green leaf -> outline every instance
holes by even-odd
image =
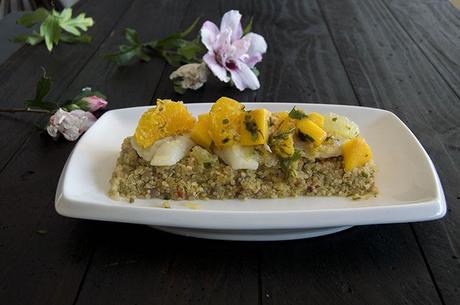
[[[34,99],[35,100],[42,101],[44,97],[48,94],[52,85],[52,81],[51,79],[47,77],[46,73],[45,71],[43,75],[37,83],[36,88],[36,93]]]
[[[47,48],[50,51],[52,51],[53,45],[58,43],[60,38],[60,30],[58,17],[51,15],[49,15],[45,20],[40,27],[40,35],[44,37]]]
[[[62,33],[61,34],[61,41],[65,42],[66,43],[79,43],[79,42],[83,43],[87,43],[91,42],[92,39],[90,35],[84,34],[79,36],[75,36],[67,33],[68,32],[64,32]]]
[[[173,51],[163,50],[161,53],[161,55],[168,63],[169,64],[176,67],[181,65],[183,57],[177,54],[177,52]]]
[[[27,100],[25,104],[28,107],[48,110],[51,111],[55,110],[59,107],[56,104],[45,101],[44,102],[44,97],[48,94],[50,89],[52,85],[52,83],[51,79],[47,77],[46,73],[45,71],[43,75],[37,83],[35,97],[31,100]]]
[[[198,23],[200,19],[200,17],[199,17],[197,18],[196,18],[192,24],[185,30],[183,32],[179,33],[182,38],[183,38],[189,35],[194,29]]]
[[[29,28],[36,24],[37,23],[42,22],[48,17],[49,13],[46,9],[42,8],[38,8],[38,9],[30,13],[26,13],[22,15],[19,19],[16,20],[16,23],[25,26]]]
[[[92,96],[96,96],[105,100],[106,100],[106,96],[100,92],[98,91],[94,91],[90,88],[85,88],[81,90],[80,94],[79,94],[71,100],[75,103],[86,97]]]
[[[145,61],[149,61],[151,59],[150,55],[146,52],[144,47],[142,45],[136,46],[138,45],[130,46],[126,45],[122,45],[119,47],[120,51],[115,53],[107,54],[105,56],[108,60],[112,61],[119,65],[123,65],[128,63],[129,61],[135,57],[137,57]]]
[[[94,20],[90,17],[85,17],[85,13],[81,13],[75,18],[71,18],[72,10],[68,8],[63,10],[59,17],[59,26],[66,31],[76,36],[80,35],[79,29],[86,32],[88,28],[94,25]]]
[[[253,22],[253,17],[251,17],[249,22],[248,23],[244,28],[243,31],[243,35],[245,35],[249,33],[250,31],[251,33]]]
[[[305,117],[309,117],[301,110],[299,110],[294,107],[293,108],[289,113],[289,117],[298,120],[300,120]]]
[[[185,42],[179,49],[178,47],[177,53],[182,56],[188,61],[192,60],[192,59],[196,61],[197,58],[197,54],[204,52],[204,48],[202,44],[196,40],[192,41],[185,41]]]
[[[174,90],[176,93],[183,94],[186,92],[186,89],[183,88],[180,84],[181,83],[176,83],[175,81],[173,85],[174,89]]]
[[[34,31],[32,32],[34,33],[26,35],[22,35],[16,36],[12,41],[17,43],[20,42],[26,43],[32,45],[32,46],[42,42],[44,39],[38,32]]]
[[[133,45],[140,45],[142,44],[139,38],[138,34],[136,30],[130,28],[126,28],[125,31],[125,37],[127,41]]]

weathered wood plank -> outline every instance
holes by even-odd
[[[409,34],[413,42],[418,46],[429,61],[440,74],[452,90],[460,97],[460,51],[460,35],[459,31],[460,25],[460,11],[453,7],[449,0],[431,1],[415,1],[392,0],[384,2],[403,29]]]
[[[328,236],[301,241],[267,244],[262,247],[262,281],[263,285],[262,296],[264,304],[357,304],[441,304],[432,286],[432,282],[426,272],[419,271],[421,258],[418,248],[413,246],[413,235],[406,224],[394,225],[362,226],[353,228],[343,232]]]
[[[440,66],[430,60],[418,44],[401,26],[386,6],[380,2],[334,1],[321,1],[321,6],[324,10],[334,39],[359,99],[362,105],[381,107],[392,111],[405,121],[423,144],[434,161],[444,187],[449,208],[448,216],[441,221],[414,225],[416,234],[444,304],[456,304],[460,295],[460,290],[456,282],[460,275],[460,263],[458,259],[460,244],[458,231],[459,225],[458,193],[459,169],[458,165],[459,157],[458,150],[459,136],[458,115],[460,111],[460,101],[451,84],[446,81],[447,74],[440,75]]]
[[[49,100],[57,100],[62,92],[68,87],[80,70],[94,54],[101,43],[109,34],[113,26],[131,3],[124,1],[116,1],[102,0],[96,5],[89,1],[85,1],[78,5],[75,11],[79,12],[83,11],[96,19],[97,24],[88,30],[94,40],[89,44],[80,44],[72,45],[64,44],[60,45],[53,50],[53,54],[49,54],[43,45],[35,47],[25,46],[19,49],[16,53],[0,66],[0,107],[21,107],[26,99],[34,97],[35,85],[42,73],[42,67],[46,68],[48,75],[52,76],[54,84],[49,96]],[[14,133],[3,134],[0,138],[0,147],[4,148],[0,152],[0,170],[5,166],[29,134],[35,130],[34,123],[39,120],[40,116],[21,113],[17,114],[8,114],[0,113],[0,130],[14,130]],[[107,7],[110,7],[110,14],[107,14]]]
[[[418,304],[441,304],[409,225],[404,224],[392,226],[372,226],[358,227],[332,236],[309,240],[261,245],[261,265],[262,303],[271,304],[296,304],[304,302],[332,304]],[[315,2],[265,2],[259,5],[259,16],[255,25],[266,38],[273,53],[272,58],[268,54],[262,65],[262,87],[256,100],[265,100],[275,96],[275,100],[290,100],[302,102],[314,102],[352,104],[358,104],[354,90],[349,81],[352,71],[344,69],[341,58],[338,53],[331,38],[328,26],[323,20],[321,10]],[[409,261],[418,267],[410,266],[404,261]]]
[[[148,227],[113,224],[110,230],[114,238],[101,242],[101,246],[97,248],[94,258],[83,285],[77,304],[126,304],[127,301],[138,304],[204,304],[252,304],[257,303],[259,295],[258,287],[257,248],[253,245],[237,243],[216,243],[208,241],[184,238],[154,231]],[[188,6],[184,4],[181,12],[187,12],[181,22],[172,23],[160,18],[156,25],[159,35],[185,28],[197,17],[201,15],[218,22],[222,13],[217,2],[193,1]],[[216,87],[196,92],[189,92],[181,98],[186,102],[203,100],[212,101],[220,92],[217,86],[221,85],[216,82]],[[175,98],[169,78],[170,71],[166,69],[154,95],[154,85],[150,92],[154,97]],[[148,63],[145,68],[160,71],[159,66]],[[143,6],[146,15],[152,14],[153,8]],[[170,7],[161,7],[160,14],[172,11]],[[231,97],[238,90],[228,89]],[[122,93],[121,97],[128,96]]]

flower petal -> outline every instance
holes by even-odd
[[[267,49],[267,44],[265,40],[261,35],[253,33],[248,33],[242,38],[250,41],[250,46],[248,50],[248,54],[251,56],[258,54],[261,54],[266,53]]]
[[[208,67],[216,77],[218,77],[221,81],[228,82],[230,79],[227,74],[227,72],[224,67],[219,64],[216,60],[214,54],[208,52],[208,53],[204,55],[203,59],[204,61],[208,66]]]
[[[219,30],[215,24],[209,21],[207,21],[203,23],[203,24],[200,31],[201,36],[201,40],[202,42],[208,50],[212,50],[213,49],[213,45],[216,40],[218,33],[219,35]]]
[[[240,61],[237,65],[237,69],[231,70],[230,69],[231,77],[236,87],[241,91],[242,91],[247,88],[254,90],[258,89],[261,86],[257,77],[245,63],[241,62]]]
[[[230,29],[232,34],[231,36],[232,40],[232,41],[240,39],[243,33],[242,27],[241,24],[241,14],[236,10],[231,10],[227,12],[226,12],[222,18],[220,27],[220,31],[224,31],[226,29]]]
[[[233,42],[232,45],[233,48],[232,53],[232,57],[236,59],[244,59],[241,57],[249,57],[246,55],[250,47],[250,40],[240,39],[238,40]]]

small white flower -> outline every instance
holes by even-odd
[[[209,73],[205,63],[192,63],[190,64],[186,64],[180,67],[170,75],[170,79],[174,81],[176,85],[180,86],[180,88],[185,89],[189,89],[196,90],[202,87],[207,80],[208,73]]]
[[[80,135],[90,128],[94,123],[98,119],[90,112],[86,112],[82,110],[76,110],[68,112],[60,108],[50,117],[49,123],[46,129],[47,129],[48,134],[54,138],[58,137],[59,133],[63,134],[66,139],[70,141],[74,141],[78,139]]]

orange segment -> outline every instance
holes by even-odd
[[[195,123],[195,119],[188,111],[185,105],[181,102],[176,102],[169,100],[162,100],[158,99],[156,103],[156,107],[150,109],[145,112],[140,119],[134,135],[137,144],[143,148],[147,148],[156,141],[165,137],[177,135],[182,133],[189,132],[193,127]]]
[[[237,101],[226,97],[220,97],[212,107],[209,113],[210,117],[211,137],[217,147],[231,146],[239,142],[240,137],[239,132],[240,125],[244,115],[244,106]]]

